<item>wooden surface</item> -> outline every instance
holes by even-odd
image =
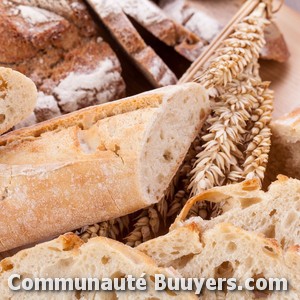
[[[271,88],[275,90],[275,107],[274,116],[275,118],[285,113],[290,111],[297,106],[300,107],[300,13],[284,5],[281,10],[274,16],[274,18],[284,35],[290,51],[291,52],[291,56],[288,62],[283,64],[272,62],[262,62],[262,67],[261,72],[264,80],[271,80],[272,82]]]
[[[286,0],[286,4],[293,8],[294,9],[298,10],[299,12],[300,10],[300,1],[298,0]]]

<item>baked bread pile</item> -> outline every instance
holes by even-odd
[[[147,289],[143,291],[102,291],[98,292],[92,291],[67,291],[55,292],[43,291],[33,292],[19,291],[17,294],[18,299],[50,299],[56,300],[64,299],[68,300],[79,299],[132,299],[134,294],[134,299],[182,299],[193,300],[197,299],[193,292],[186,292],[156,291],[154,288],[154,283],[152,279],[157,274],[162,274],[169,278],[173,278],[181,276],[173,268],[161,268],[157,266],[153,260],[139,251],[130,247],[109,239],[101,237],[91,239],[88,243],[84,243],[80,238],[73,234],[66,234],[52,241],[37,245],[36,247],[21,251],[13,257],[0,261],[0,281],[1,295],[2,299],[13,299],[16,294],[8,288],[7,283],[8,278],[13,274],[18,274],[27,278],[96,278],[100,280],[105,278],[118,279],[124,278],[129,275],[136,279],[141,277],[147,280]]]
[[[81,1],[45,1],[39,0],[33,1],[19,0],[17,1],[0,1],[0,43],[7,46],[0,48],[0,65],[17,70],[29,77],[34,81],[38,89],[38,100],[34,115],[16,127],[21,127],[50,119],[81,108],[117,99],[125,95],[125,85],[121,75],[121,67],[118,59],[110,47],[100,36],[96,25],[86,7]]]
[[[213,294],[207,291],[203,294],[203,299],[226,299],[234,294],[244,299],[254,299],[261,297],[271,299],[297,299],[300,294],[299,284],[300,273],[299,269],[300,259],[299,247],[300,243],[300,213],[299,209],[300,201],[300,180],[290,179],[280,175],[278,181],[272,183],[267,193],[262,191],[257,180],[252,180],[237,184],[214,188],[190,200],[173,225],[170,232],[166,235],[141,244],[137,248],[154,259],[160,267],[175,267],[185,278],[194,277],[235,278],[242,284],[248,278],[286,278],[289,283],[289,291],[285,293],[281,292],[274,292],[269,294],[262,294],[257,291],[251,292],[235,293],[217,292]],[[195,201],[207,201],[218,204],[220,215],[210,220],[204,220],[200,217],[195,217],[185,220],[188,211]]]
[[[38,88],[25,76],[10,69],[0,67],[0,135],[15,126],[15,130],[0,137],[0,257],[5,258],[0,264],[0,287],[3,299],[49,299],[49,293],[15,293],[7,288],[8,277],[16,272],[23,277],[87,277],[124,279],[130,275],[138,277],[145,273],[150,283],[146,292],[126,293],[88,293],[82,292],[50,294],[56,299],[196,299],[194,293],[166,291],[159,293],[154,290],[153,278],[157,273],[172,277],[236,278],[241,285],[249,278],[285,277],[289,282],[289,291],[260,294],[258,290],[230,293],[225,289],[214,293],[204,290],[201,297],[205,299],[254,299],[258,297],[273,299],[299,299],[300,181],[280,175],[265,193],[261,188],[271,145],[271,115],[273,107],[273,93],[259,75],[259,56],[280,61],[287,60],[288,52],[283,38],[274,23],[268,27],[269,33],[264,36],[264,31],[269,23],[267,13],[268,3],[262,2],[247,16],[239,21],[207,60],[206,68],[195,83],[176,84],[178,73],[160,55],[145,32],[189,63],[198,57],[225,25],[213,15],[206,16],[193,1],[181,1],[119,0],[60,0],[55,2],[43,0],[6,0],[0,3],[0,40],[3,44],[7,39],[9,48],[0,48],[0,64],[18,70],[34,80]],[[267,180],[280,173],[299,178],[299,110],[272,123],[273,145]],[[134,65],[152,86],[160,88],[113,102],[125,94],[125,85],[129,82],[122,70],[125,56],[126,67]],[[212,26],[208,32],[198,19]]]
[[[200,130],[210,110],[206,91],[197,83],[188,83],[184,85],[166,87],[122,100],[88,108],[31,127],[12,132],[0,138],[0,162],[1,166],[0,181],[0,252],[44,240],[87,225],[116,218],[131,213],[160,201],[182,162],[192,142]],[[16,223],[13,233],[7,225],[10,219],[20,220]]]
[[[112,1],[88,0],[89,5],[82,0],[61,0],[57,1],[33,0],[5,0],[0,3],[0,41],[5,47],[0,48],[0,65],[19,71],[33,80],[38,87],[38,99],[34,114],[15,127],[19,128],[37,123],[92,105],[99,104],[122,98],[125,94],[125,81],[128,95],[147,90],[151,87],[158,87],[174,84],[192,62],[204,51],[206,47],[225,25],[241,4],[241,0],[231,4],[227,3],[230,13],[220,21],[218,16],[223,14],[223,6],[217,5],[212,14],[209,13],[211,7],[204,5],[196,6],[180,1],[171,2],[161,1],[158,5],[149,0],[136,1],[132,0]],[[270,32],[271,39],[263,52],[264,57],[284,61],[288,56],[286,45],[276,26]],[[180,55],[166,55],[172,48]],[[172,58],[179,64],[171,64]],[[134,77],[139,77],[137,86]],[[132,61],[137,70],[131,64],[126,61]],[[159,41],[167,46],[158,45]],[[149,33],[155,39],[149,37]]]

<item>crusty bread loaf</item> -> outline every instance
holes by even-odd
[[[200,217],[196,217],[188,219],[183,223],[197,223],[205,230],[213,227],[217,224],[225,222],[229,222],[246,230],[255,231],[263,234],[269,238],[275,238],[281,245],[285,249],[296,244],[300,244],[300,181],[295,179],[289,179],[284,176],[279,176],[280,179],[270,185],[268,192],[261,191],[259,181],[255,179],[236,184],[220,187],[216,187],[196,197],[200,200],[204,200],[218,204],[219,208],[222,213],[218,216],[210,220],[204,220]],[[181,223],[178,219],[172,227],[180,226]]]
[[[210,110],[206,92],[199,84],[190,83],[185,85],[171,86],[149,92],[123,100],[85,109],[69,115],[55,119],[27,129],[17,131],[0,138],[0,162],[1,166],[0,179],[0,252],[47,238],[91,224],[128,214],[157,202],[161,199],[183,160],[192,142],[198,133]],[[12,220],[15,220],[12,231]]]
[[[152,240],[138,246],[138,249],[153,258],[159,266],[171,265],[186,278],[236,278],[238,283],[242,285],[247,278],[287,278],[289,285],[289,290],[285,292],[272,292],[267,299],[297,299],[300,293],[299,284],[300,273],[299,269],[300,261],[299,246],[293,246],[284,251],[282,249],[274,239],[265,238],[263,235],[241,229],[228,223],[220,223],[205,231],[198,231],[199,238],[197,242],[194,238],[196,225],[189,225],[190,230],[186,232],[186,240],[190,237],[192,244],[192,250],[188,254],[190,244],[182,244],[181,234],[182,228],[177,228],[166,236]],[[213,292],[205,291],[201,299],[256,299],[258,296],[269,296],[264,294],[262,295],[257,292],[238,291],[230,292]],[[165,248],[169,241],[168,235],[173,242],[174,248],[168,246],[166,256],[165,254]],[[197,248],[201,251],[197,253],[192,251]],[[177,246],[175,241],[177,237]]]
[[[6,46],[0,48],[0,65],[7,66],[19,71],[29,77],[36,83],[39,93],[38,102],[34,114],[28,119],[17,126],[17,128],[50,119],[59,115],[92,105],[99,104],[124,97],[125,85],[121,75],[121,67],[118,59],[108,44],[104,42],[97,32],[97,27],[88,11],[87,6],[80,0],[62,0],[56,1],[34,0],[21,0],[13,1],[7,0],[0,3],[0,43]]]
[[[10,129],[15,125],[21,121],[26,118],[32,113],[36,103],[37,99],[37,91],[35,86],[33,82],[28,78],[20,73],[7,68],[0,67],[0,134],[4,133]]]
[[[153,281],[150,279],[157,274],[163,274],[168,278],[181,277],[174,269],[157,267],[154,261],[139,251],[107,238],[99,237],[91,239],[85,245],[75,234],[66,234],[52,241],[38,245],[33,248],[22,251],[10,258],[5,259],[0,262],[0,279],[1,299],[9,300],[10,299],[40,299],[38,300],[59,299],[71,300],[76,299],[111,299],[197,299],[192,292],[181,292],[155,291]],[[8,286],[8,278],[13,274],[18,274],[25,278],[96,278],[100,280],[104,278],[122,278],[128,275],[132,275],[135,278],[139,279],[144,272],[148,287],[146,291],[114,291],[110,292],[100,291],[89,292],[79,291],[58,292],[44,291],[34,291],[30,292],[22,291],[12,292]]]
[[[221,31],[228,23],[241,7],[244,1],[242,0],[205,1],[185,0],[160,0],[159,4],[165,13],[182,25],[188,30],[205,41],[211,42]],[[274,20],[271,20],[270,25],[266,26],[264,34],[266,40],[266,44],[261,51],[261,58],[281,62],[286,62],[290,55],[289,50],[283,35]]]
[[[115,39],[120,45],[128,56],[144,74],[152,84],[155,87],[167,86],[176,83],[177,79],[175,75],[163,61],[154,51],[151,47],[147,46],[144,41],[125,14],[117,1],[111,0],[88,0],[91,6],[99,16],[107,28]]]
[[[261,52],[261,58],[270,60],[274,60],[282,63],[287,61],[290,57],[290,53],[283,34],[281,32],[277,25],[274,21],[271,21],[270,25],[267,26],[264,32],[266,43]]]
[[[300,155],[299,151],[300,147],[300,108],[299,108],[275,120],[271,123],[272,135],[272,144],[269,161],[268,167],[266,173],[266,179],[267,183],[272,182],[278,174],[282,174],[291,177],[300,179]]]
[[[118,1],[125,13],[137,21],[141,25],[159,39],[166,44],[173,47],[176,51],[189,60],[193,61],[197,59],[203,51],[206,43],[193,33],[169,17],[155,4],[149,0],[120,0]]]
[[[201,1],[193,2],[195,1],[175,0],[163,0],[159,3],[164,12],[178,23],[183,25],[183,26],[206,42],[211,42],[217,35],[221,30],[225,22],[220,22],[220,18],[223,19],[225,14],[230,14],[229,7],[231,6],[232,0],[224,2],[227,4],[223,4],[224,1],[216,3],[209,1]],[[215,13],[215,9],[219,7],[220,12],[218,17]],[[225,23],[227,23],[232,15],[227,19]],[[223,8],[226,7],[226,10]]]

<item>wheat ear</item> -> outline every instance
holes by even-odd
[[[133,225],[123,226],[121,228],[134,228],[125,239],[128,245],[136,246],[142,242],[157,236],[162,228],[168,225],[167,219],[172,220],[181,209],[189,197],[189,182],[192,177],[191,190],[195,193],[212,186],[241,180],[245,177],[262,176],[267,159],[269,148],[269,134],[268,127],[270,112],[272,108],[272,94],[267,88],[267,83],[261,83],[257,66],[257,60],[261,49],[265,43],[263,33],[264,27],[268,24],[267,20],[258,13],[254,13],[235,26],[234,31],[223,43],[222,47],[216,52],[216,57],[211,61],[207,71],[197,80],[217,95],[214,105],[214,111],[207,121],[208,132],[203,137],[204,145],[201,147],[198,139],[196,146],[192,146],[187,159],[181,168],[176,179],[171,187],[170,194],[159,203],[141,211],[139,215],[135,217]],[[202,209],[193,211],[194,215],[200,215],[205,218],[220,214],[219,210],[214,207],[203,207]],[[102,233],[112,237],[115,231],[122,232],[115,227],[111,234],[109,229]],[[112,228],[110,222],[104,222],[105,227]],[[112,221],[117,228],[121,223]],[[240,146],[246,143],[246,149]],[[191,169],[195,163],[195,169]],[[250,134],[246,133],[249,128]]]
[[[232,34],[223,43],[221,48],[216,51],[216,57],[211,61],[207,70],[196,80],[201,83],[206,87],[209,88],[217,86],[224,86],[235,78],[251,63],[258,58],[261,50],[265,44],[264,33],[264,29],[267,24],[269,24],[269,21],[263,17],[254,15],[247,17],[240,23],[235,26]]]

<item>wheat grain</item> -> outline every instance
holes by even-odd
[[[212,59],[207,70],[199,77],[195,79],[206,87],[209,88],[217,86],[225,86],[243,72],[246,67],[258,58],[261,50],[265,43],[264,34],[264,27],[269,24],[268,20],[262,17],[253,15],[246,18],[240,23],[235,26],[232,34],[223,43],[221,48],[215,52],[216,57]]]
[[[271,116],[273,109],[273,100],[274,96],[272,91],[268,88],[268,84],[266,84],[261,86],[260,105],[253,113],[252,121],[254,121],[254,124],[249,133],[246,134],[245,139],[248,143],[246,151],[246,159],[243,165],[244,169],[244,178],[249,179],[256,177],[263,180],[266,168],[268,161],[268,156],[270,151],[271,143],[271,131],[269,125],[271,121]]]
[[[243,172],[239,166],[239,162],[244,160],[243,154],[239,147],[244,141],[244,136],[246,132],[247,124],[251,119],[251,112],[259,106],[257,85],[254,83],[259,82],[256,77],[251,75],[249,70],[253,70],[253,65],[248,68],[245,68],[243,73],[238,75],[236,79],[232,79],[226,86],[220,87],[215,87],[219,95],[213,107],[213,112],[207,120],[208,128],[208,133],[201,138],[205,143],[202,150],[197,156],[197,160],[194,168],[192,172],[193,176],[189,187],[193,195],[197,194],[204,190],[227,183],[227,181],[233,182],[241,180]]]
[[[262,83],[259,77],[259,66],[257,62],[261,48],[265,45],[263,32],[265,27],[269,22],[264,18],[254,13],[235,26],[232,34],[223,43],[221,48],[217,50],[206,71],[196,80],[208,88],[213,100],[213,112],[204,127],[205,133],[201,142],[198,138],[193,144],[184,162],[171,185],[166,196],[157,204],[143,210],[137,214],[130,215],[125,226],[121,225],[124,220],[104,222],[97,226],[85,230],[81,235],[85,237],[97,234],[121,239],[124,234],[131,228],[124,241],[132,247],[157,236],[165,230],[185,204],[191,193],[195,194],[214,186],[240,181],[244,178],[257,176],[262,178],[267,160],[270,144],[270,133],[268,125],[272,108],[272,93],[267,89],[268,83]],[[200,216],[204,219],[212,218],[222,213],[220,207],[211,203],[203,202],[192,208],[190,216]],[[131,225],[128,220],[132,220]]]

